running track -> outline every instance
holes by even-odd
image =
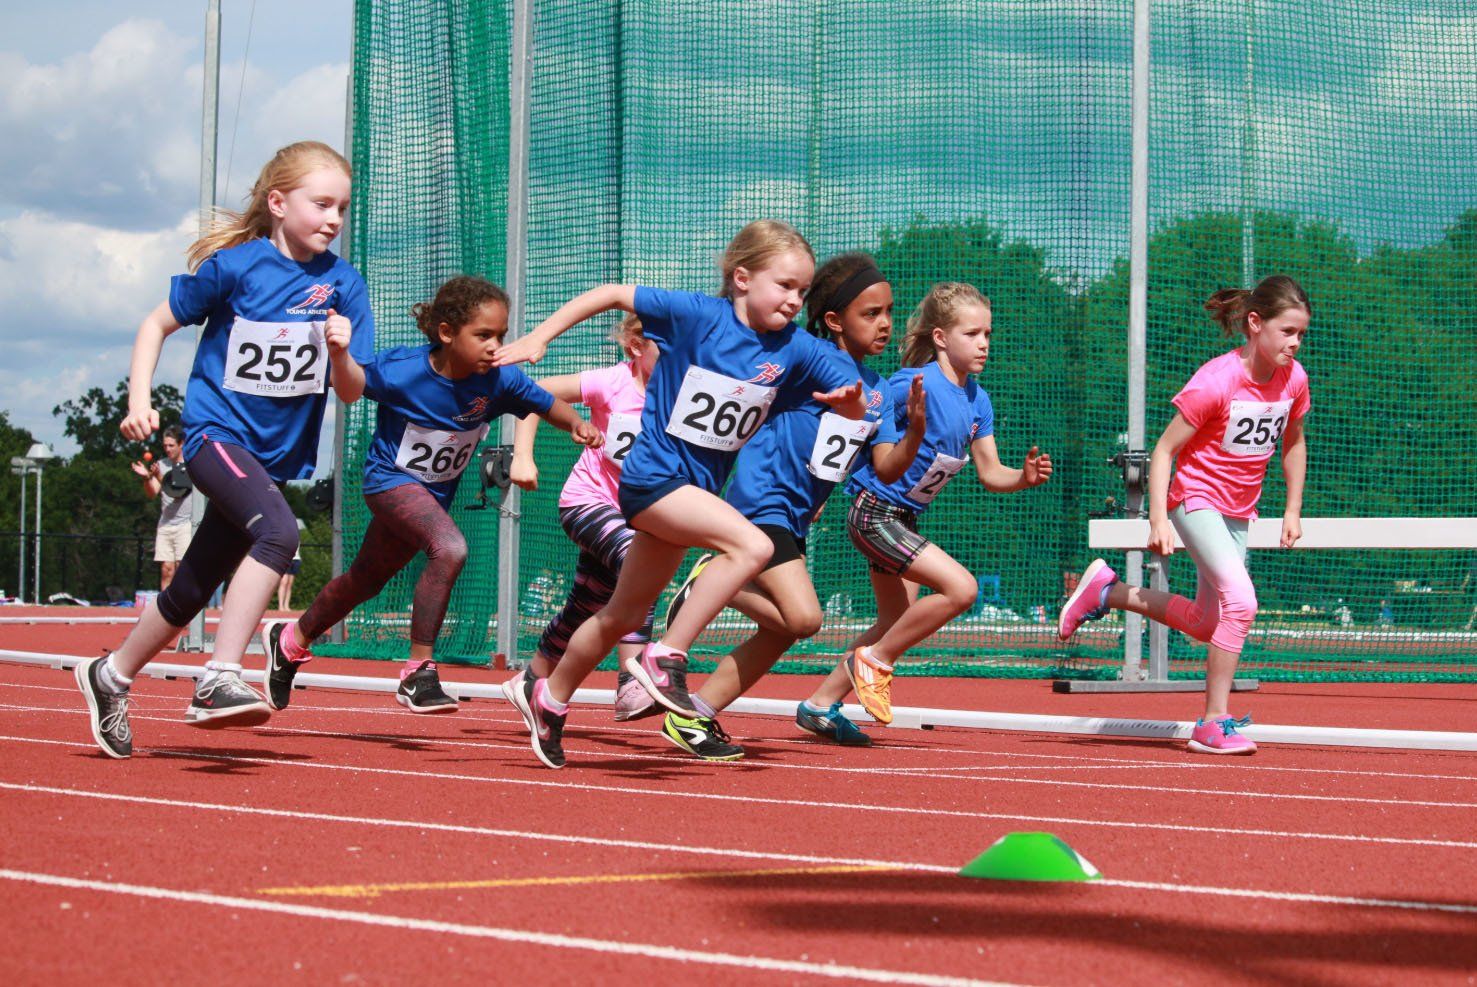
[[[134,691],[135,758],[119,763],[96,752],[69,672],[0,664],[0,885],[11,930],[5,961],[12,983],[309,982],[656,982],[680,976],[717,984],[821,982],[1083,984],[1187,983],[1227,976],[1238,982],[1320,985],[1477,983],[1477,755],[1268,746],[1250,761],[1212,762],[1159,742],[948,730],[879,732],[883,747],[861,752],[814,743],[777,717],[735,716],[727,724],[751,756],[733,765],[698,764],[656,735],[651,721],[615,725],[606,711],[578,708],[565,739],[571,767],[555,773],[536,765],[515,712],[501,702],[475,702],[450,717],[411,717],[385,696],[317,690],[295,692],[292,707],[256,730],[200,731],[180,722],[188,684],[140,677]],[[1266,721],[1472,730],[1477,688],[1394,686],[1273,686],[1246,703]],[[1186,717],[1187,696],[1052,696],[1046,683],[899,680],[899,702],[1025,711]],[[1108,879],[1094,884],[1042,885],[962,880],[954,872],[1004,832],[1054,831],[1099,867]],[[46,650],[96,653],[88,638],[112,632],[50,629]],[[781,676],[766,683],[766,695],[802,696],[812,680]],[[312,670],[390,674],[392,665],[320,662]],[[447,679],[495,679],[506,673],[454,670]]]

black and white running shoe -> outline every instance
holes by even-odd
[[[567,715],[553,712],[540,701],[540,695],[547,687],[544,680],[533,676],[525,669],[502,684],[502,691],[520,712],[530,733],[531,747],[542,763],[552,769],[563,768],[565,757],[562,747],[562,735]]]
[[[648,644],[640,655],[627,658],[623,666],[647,692],[654,701],[672,712],[684,717],[697,717],[702,715],[695,707],[686,685],[687,656],[680,652],[670,652],[659,657],[652,654],[652,645]]]
[[[291,698],[293,680],[300,667],[307,659],[292,661],[286,657],[281,641],[283,634],[292,621],[285,620],[267,621],[263,628],[262,637],[266,656],[265,691],[267,700],[273,711],[287,708]]]
[[[104,753],[111,757],[121,759],[130,758],[132,751],[131,729],[128,720],[129,693],[125,691],[115,693],[106,689],[99,680],[98,673],[106,657],[79,662],[74,669],[75,679],[89,706],[91,730],[95,740]]]
[[[698,558],[684,581],[674,595],[666,611],[664,626],[670,628],[680,610],[690,595],[694,583],[705,567],[716,557],[716,553],[705,553]]]
[[[664,720],[662,734],[677,747],[707,761],[732,761],[742,759],[746,753],[741,746],[734,744],[715,718],[689,718],[668,713]]]
[[[425,662],[419,668],[402,678],[396,693],[396,699],[400,704],[413,713],[429,714],[454,712],[460,708],[458,702],[444,691],[440,683],[435,662]]]

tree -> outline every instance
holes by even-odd
[[[111,395],[99,387],[92,387],[79,398],[64,402],[53,408],[53,415],[64,418],[64,432],[79,444],[78,458],[96,460],[126,457],[135,458],[144,451],[137,444],[124,439],[118,428],[128,411],[128,383],[126,379],[118,382]],[[172,385],[161,384],[154,387],[152,393],[153,406],[159,412],[161,429],[179,423],[183,404],[183,395]]]

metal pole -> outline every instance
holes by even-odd
[[[42,520],[42,480],[43,468],[38,464],[35,469],[37,478],[35,512],[35,553],[32,579],[35,601],[38,606],[43,603],[41,592],[41,550]]]
[[[1242,286],[1251,288],[1255,280],[1255,157],[1256,151],[1255,92],[1255,0],[1246,0],[1246,27],[1244,63],[1243,122],[1241,165],[1242,271]]]
[[[1146,332],[1146,286],[1148,226],[1150,55],[1150,0],[1134,0],[1134,23],[1131,112],[1130,278],[1128,357],[1128,449],[1143,450],[1145,442]],[[1128,611],[1124,616],[1124,655],[1123,680],[1130,681],[1142,678],[1142,644],[1143,618]],[[1143,552],[1127,552],[1126,578],[1129,585],[1142,585]],[[1127,499],[1130,512],[1142,509],[1141,488],[1130,488]]]
[[[199,228],[202,235],[208,230],[212,222],[216,196],[216,161],[218,118],[220,45],[220,0],[208,0],[206,7],[202,104],[202,141],[199,198]],[[204,610],[193,617],[179,647],[185,651],[205,651]],[[191,495],[191,515],[192,537],[197,532],[205,510],[205,498],[196,486]],[[202,330],[197,326],[195,330],[195,343],[198,350]]]
[[[335,424],[333,456],[332,556],[331,575],[334,579],[343,573],[344,554],[343,537],[343,493],[345,482],[346,431],[349,408],[335,394],[333,398],[335,410]],[[345,129],[343,154],[352,160],[353,148],[354,78],[353,67],[356,29],[351,20],[349,63],[350,67],[346,84]],[[342,227],[339,247],[341,256],[349,257],[352,245],[352,221]],[[343,644],[346,638],[345,622],[341,621],[330,630],[330,641]]]
[[[26,481],[27,471],[25,467],[21,467],[18,471],[21,483],[20,498],[20,513],[18,533],[18,579],[17,600],[23,603],[25,598],[25,559],[26,555],[25,534],[24,530],[26,509]]]
[[[510,298],[508,340],[519,338],[525,329],[528,196],[528,101],[533,0],[514,0],[510,72],[509,161],[506,251],[506,289]],[[520,531],[518,516],[522,492],[512,484],[506,491],[499,519],[498,598],[497,651],[510,660],[516,659],[518,642]],[[500,444],[509,444],[514,428],[515,416],[505,415],[500,418]]]

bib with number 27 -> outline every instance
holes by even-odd
[[[808,470],[820,480],[837,484],[845,480],[857,455],[876,431],[879,424],[874,421],[850,419],[833,412],[824,412],[808,464]]]
[[[777,393],[776,388],[739,380],[694,365],[687,370],[666,427],[666,432],[691,444],[712,450],[731,452],[741,449],[764,421]]]

